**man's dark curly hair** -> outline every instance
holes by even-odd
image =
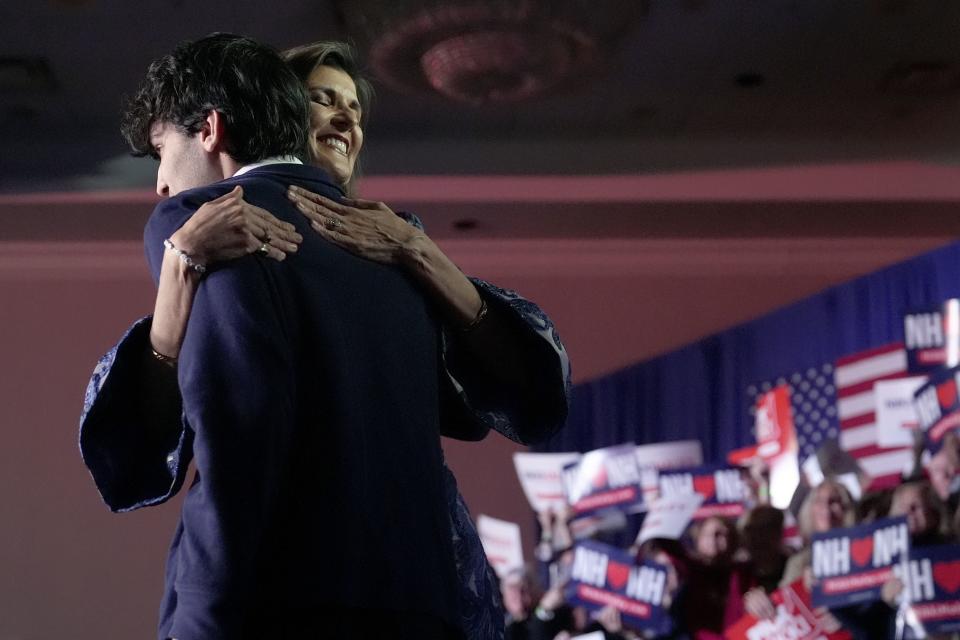
[[[135,156],[157,156],[150,141],[150,129],[154,122],[166,122],[174,125],[187,135],[198,133],[211,109],[217,111],[225,118],[225,150],[238,163],[252,163],[271,156],[292,155],[302,158],[306,156],[309,122],[309,99],[300,81],[275,50],[246,37],[223,33],[216,33],[195,41],[181,43],[173,52],[154,61],[148,69],[146,78],[136,94],[126,101],[121,129]]]

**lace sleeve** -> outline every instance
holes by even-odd
[[[139,375],[139,367],[149,348],[149,335],[152,318],[148,316],[135,323],[114,347],[101,358],[95,367],[87,387],[80,422],[79,444],[81,455],[106,505],[114,512],[123,512],[164,502],[176,493],[182,485],[191,455],[191,434],[183,425],[176,380],[173,376],[164,390],[145,389]],[[162,406],[152,406],[142,401],[145,394],[161,398],[176,398]]]
[[[494,389],[489,381],[472,371],[469,359],[457,351],[456,342],[447,332],[443,331],[443,350],[444,364],[451,383],[462,404],[477,422],[519,443],[527,444],[546,439],[562,426],[568,412],[571,383],[571,375],[569,359],[554,325],[540,307],[516,293],[476,278],[469,278],[490,306],[495,306],[508,317],[528,347],[524,355],[532,361],[531,370],[537,372],[535,380],[531,381],[533,391],[524,398],[517,398]]]

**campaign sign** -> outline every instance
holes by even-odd
[[[757,445],[735,450],[729,453],[727,457],[728,462],[737,465],[744,465],[753,459],[760,458],[765,462],[769,470],[769,487],[771,504],[778,508],[787,509],[799,483],[798,460],[798,445],[790,398],[792,392],[789,385],[784,384],[758,396],[755,408],[755,429]]]
[[[596,612],[607,606],[612,606],[619,610],[624,625],[639,630],[660,630],[663,616],[662,603],[666,592],[667,570],[663,565],[651,562],[636,563],[629,552],[594,541],[581,541],[576,544],[570,579],[565,588],[566,601],[574,606],[581,606]]]
[[[825,615],[819,615],[812,609],[809,595],[801,579],[774,592],[771,597],[776,612],[773,619],[759,619],[747,614],[724,632],[725,640],[848,640],[852,637],[846,631],[832,629],[837,623],[828,620]]]
[[[484,550],[489,562],[501,579],[514,569],[522,568],[524,564],[523,557],[520,528],[518,524],[494,518],[481,514],[477,519],[477,530]]]
[[[627,525],[627,514],[618,510],[603,510],[593,514],[572,519],[568,524],[569,532],[574,540],[578,540],[595,537],[599,533],[624,529]]]
[[[649,509],[636,540],[636,544],[641,545],[649,539],[660,538],[679,540],[704,500],[704,496],[697,493],[688,494],[684,493],[679,493],[673,496],[657,498],[650,503]]]
[[[644,501],[641,472],[636,460],[634,443],[629,443],[596,450],[584,454],[579,461],[565,466],[563,472],[564,487],[569,505],[572,507],[575,517],[583,516],[608,509],[615,509],[627,512],[634,512],[642,508]]]
[[[881,447],[904,447],[913,445],[913,433],[919,426],[916,408],[913,401],[914,394],[927,380],[925,376],[912,376],[907,378],[879,381],[874,384],[874,392],[876,411],[877,445]]]
[[[789,451],[795,451],[797,447],[796,433],[790,400],[791,390],[789,385],[780,385],[758,397],[754,408],[755,418],[754,428],[756,435],[757,445],[731,451],[726,458],[733,464],[745,464],[758,457],[768,462]]]
[[[543,453],[517,452],[513,455],[515,468],[523,490],[532,508],[538,512],[551,510],[558,511],[566,506],[566,498],[563,488],[562,472],[564,467],[579,460],[582,454],[577,453]]]
[[[703,464],[703,457],[702,446],[699,440],[659,442],[636,446],[636,456],[638,464],[641,468],[666,469],[671,468],[697,466]]]
[[[895,571],[902,579],[907,590],[907,598],[918,620],[923,626],[927,634],[949,634],[960,631],[960,545],[939,545],[911,549],[906,576],[901,575],[901,566],[895,567]]]
[[[938,451],[946,434],[960,426],[960,398],[958,398],[958,386],[960,378],[960,367],[953,367],[933,374],[928,382],[918,388],[914,395],[914,403],[920,426],[926,433],[927,447],[933,452]]]
[[[813,607],[839,607],[857,603],[879,600],[882,585],[892,576],[892,566],[906,559],[910,551],[909,534],[905,517],[877,520],[871,524],[848,528],[834,529],[824,533],[814,534],[812,538],[812,567],[814,582],[811,591]]]
[[[673,469],[659,472],[659,496],[668,498],[680,495],[701,494],[704,499],[702,504],[693,515],[693,519],[702,519],[714,516],[735,517],[742,515],[749,496],[748,488],[743,480],[740,467],[721,465],[708,465],[684,469]]]
[[[658,471],[663,469],[676,468],[682,468],[703,465],[702,444],[697,440],[662,442],[638,445],[636,449],[637,462],[641,470],[643,488],[646,503],[656,498],[658,494]]]
[[[909,372],[927,372],[944,367],[951,367],[959,364],[960,348],[960,300],[952,299],[947,301],[939,308],[910,311],[904,315],[904,342],[907,354]]]

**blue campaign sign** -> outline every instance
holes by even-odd
[[[826,533],[814,534],[812,538],[812,566],[814,581],[810,592],[813,607],[838,607],[880,599],[880,592],[883,584],[894,575],[892,567],[908,558],[910,551],[910,540],[905,517],[878,520],[868,525],[832,530]]]
[[[924,373],[934,371],[941,368],[958,364],[956,360],[960,346],[960,300],[950,298],[941,307],[911,310],[904,314],[904,341],[908,362],[908,370],[912,373]]]
[[[565,597],[570,604],[597,611],[611,605],[619,610],[624,624],[635,629],[663,631],[662,625],[669,621],[663,615],[662,604],[666,593],[667,568],[657,563],[649,562],[636,563],[629,552],[594,541],[587,540],[576,543],[570,581],[565,586]]]
[[[912,549],[907,567],[907,576],[903,576],[899,566],[896,571],[906,585],[908,601],[927,634],[949,634],[960,631],[960,545],[938,545]]]
[[[640,469],[637,462],[635,444],[629,443],[587,452],[579,461],[565,466],[563,472],[563,482],[568,501],[577,517],[612,509],[635,513],[643,508],[644,500]]]
[[[921,428],[926,432],[927,448],[933,452],[938,451],[946,434],[960,426],[960,395],[957,390],[960,386],[960,366],[935,372],[929,380],[914,393],[914,404]]]
[[[741,467],[714,464],[696,467],[662,470],[659,475],[659,496],[669,498],[698,493],[704,496],[704,501],[694,515],[693,519],[701,519],[714,516],[729,517],[738,517],[745,511],[745,503],[749,497],[748,488],[742,477]]]

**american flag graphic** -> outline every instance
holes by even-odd
[[[902,343],[893,343],[881,347],[846,356],[837,361],[834,374],[837,391],[837,410],[840,428],[840,446],[855,458],[866,473],[872,477],[875,484],[885,486],[896,483],[900,475],[913,459],[911,447],[886,448],[877,446],[876,404],[873,384],[879,381],[905,377],[907,373],[907,355]]]
[[[896,481],[913,456],[909,447],[885,448],[877,446],[877,429],[875,419],[875,397],[872,385],[878,381],[907,376],[907,362],[906,353],[901,343],[894,343],[885,346],[845,356],[834,363],[826,363],[771,380],[749,386],[746,390],[750,405],[750,415],[754,416],[757,397],[779,385],[790,384],[791,404],[798,442],[800,463],[813,454],[829,439],[838,439],[841,448],[850,453],[873,479],[875,484],[883,486]]]

